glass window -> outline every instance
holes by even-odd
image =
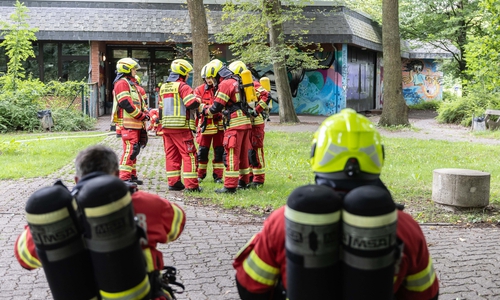
[[[4,74],[1,73],[6,73],[7,71],[7,58],[5,53],[5,49],[4,47],[0,47],[0,76]]]
[[[43,43],[43,68],[44,66],[43,81],[48,82],[52,80],[58,80],[58,53],[57,49],[58,43]]]
[[[148,50],[132,50],[132,58],[141,59],[146,59],[150,57],[150,54]]]
[[[89,55],[90,51],[90,46],[86,43],[63,43],[62,46],[62,55],[65,56],[84,56]]]
[[[63,61],[61,81],[65,82],[69,80],[72,81],[82,81],[86,82],[88,77],[88,69],[89,65],[88,61],[71,60]]]
[[[170,61],[174,59],[175,55],[176,54],[172,51],[155,51],[155,58],[158,59],[165,59]]]
[[[124,58],[128,56],[127,54],[127,50],[125,49],[114,49],[113,52],[113,58],[118,59]]]
[[[38,61],[35,59],[28,59],[27,61],[23,62],[23,66],[25,70],[25,73],[28,78],[30,75],[33,79],[40,78],[39,65]]]

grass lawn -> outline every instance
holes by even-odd
[[[99,143],[105,138],[107,134],[89,133],[47,133],[43,134],[30,134],[0,135],[0,159],[0,179],[13,179],[37,177],[42,177],[52,173],[71,162],[79,151],[91,145]]]

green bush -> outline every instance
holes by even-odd
[[[424,101],[416,104],[410,105],[409,106],[410,109],[421,110],[437,110],[441,104],[443,102],[441,101],[433,100],[435,101]]]
[[[471,126],[473,116],[477,117],[483,115],[484,115],[486,109],[500,109],[500,95],[497,93],[493,94],[479,91],[472,91],[465,97],[453,96],[449,99],[441,104],[438,110],[437,120],[442,123],[449,123],[460,124],[464,126]]]
[[[52,110],[52,115],[54,122],[54,131],[82,131],[91,130],[95,127],[96,120],[86,115],[79,111],[72,109],[67,109],[60,107]]]
[[[53,81],[45,84],[37,79],[17,80],[12,78],[12,76],[7,75],[0,77],[0,133],[19,131],[35,132],[42,130],[41,123],[37,116],[37,112],[43,110],[50,109],[54,120],[54,131],[76,131],[93,129],[95,120],[83,115],[81,111],[81,101],[76,101],[76,105],[72,105],[77,97],[81,97],[82,91],[82,87],[86,89],[86,85],[81,82],[76,82],[70,81],[62,83],[57,81]]]

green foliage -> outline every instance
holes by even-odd
[[[421,110],[437,110],[440,106],[442,102],[442,101],[433,100],[431,101],[424,101],[416,104],[410,105],[409,106],[410,109]]]
[[[476,92],[470,93],[466,96],[462,97],[456,96],[451,97],[450,99],[442,103],[438,110],[437,121],[444,123],[451,123],[460,124],[464,126],[471,126],[473,116],[477,117],[483,115],[486,109],[500,109],[500,95],[498,94],[485,93],[477,90]]]
[[[430,44],[453,55],[453,59],[457,62],[453,73],[454,77],[464,78],[468,62],[464,59],[462,51],[464,47],[470,40],[474,36],[484,36],[483,25],[488,17],[480,13],[479,0],[464,1],[458,0],[422,0],[417,2],[404,0],[400,2],[400,13],[401,35],[404,40],[417,41],[421,44]]]
[[[484,0],[481,5],[484,9],[483,14],[487,20],[484,30],[486,35],[472,37],[470,42],[466,46],[465,58],[467,59],[469,69],[466,71],[472,78],[469,84],[471,89],[495,92],[500,92],[499,86],[500,82],[498,75],[500,72],[500,67],[497,62],[499,61],[500,57],[500,4],[494,1]]]
[[[30,131],[34,131],[41,125],[37,117],[37,113],[42,107],[41,98],[45,93],[45,85],[37,79],[35,80],[30,80],[18,81],[16,89],[8,88],[8,81],[12,80],[12,76],[4,76],[0,78],[0,132],[4,133],[10,131],[23,130]]]
[[[54,131],[76,131],[91,130],[95,127],[96,120],[86,115],[83,115],[81,111],[76,110],[72,109],[67,109],[64,107],[57,107],[52,110],[52,116],[54,120]]]
[[[273,65],[276,61],[286,61],[287,67],[291,69],[299,68],[314,69],[321,68],[318,60],[314,58],[313,53],[322,49],[317,44],[305,42],[302,36],[308,32],[302,30],[293,32],[289,35],[285,41],[285,36],[280,36],[281,45],[272,49],[269,47],[268,40],[269,28],[267,23],[271,22],[277,26],[281,26],[286,23],[305,23],[313,21],[304,15],[303,8],[309,2],[306,0],[294,0],[287,2],[287,6],[279,11],[269,9],[272,4],[279,1],[243,1],[237,0],[226,2],[223,9],[224,14],[222,19],[227,22],[227,25],[223,26],[223,30],[215,35],[218,43],[228,44],[234,56],[249,64]]]
[[[6,49],[6,54],[9,59],[8,64],[7,75],[11,75],[13,79],[11,82],[15,86],[18,79],[25,78],[24,69],[22,63],[30,57],[36,57],[32,47],[32,41],[36,41],[35,33],[39,29],[30,29],[29,25],[26,21],[27,15],[27,8],[17,0],[15,6],[16,8],[15,12],[10,16],[11,24],[4,21],[0,21],[0,28],[4,37],[4,41],[0,45]]]

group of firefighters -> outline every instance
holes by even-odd
[[[315,183],[299,187],[288,196],[286,205],[274,211],[265,221],[262,229],[236,254],[233,265],[236,272],[235,283],[242,300],[365,299],[438,300],[439,284],[423,233],[416,221],[395,204],[389,191],[380,178],[385,156],[380,134],[366,117],[348,108],[325,119],[314,135],[310,161],[315,177]],[[122,127],[123,154],[120,161],[112,149],[102,146],[93,146],[79,153],[75,162],[77,184],[71,193],[60,183],[41,189],[32,195],[26,205],[28,225],[16,241],[15,254],[22,267],[27,269],[44,268],[54,299],[143,299],[168,300],[176,298],[160,273],[164,270],[162,253],[156,249],[158,243],[174,242],[181,234],[187,218],[182,208],[157,195],[130,189],[138,181],[135,169],[135,159],[146,143],[144,121],[152,119],[143,105],[142,92],[137,87],[136,71],[140,64],[135,60],[128,58],[118,61],[114,95],[121,110],[116,119]],[[217,193],[232,193],[249,185],[260,186],[264,183],[263,154],[264,121],[261,117],[269,102],[268,92],[255,80],[248,82],[245,64],[237,60],[226,67],[220,60],[213,60],[204,66],[201,74],[206,82],[194,90],[185,82],[193,66],[185,60],[179,59],[172,62],[170,76],[161,87],[158,113],[165,152],[169,190],[200,191],[199,182],[206,177],[209,147],[214,148],[213,179],[225,185]],[[250,106],[246,98],[255,96],[258,100]],[[249,87],[256,93],[242,96]],[[199,147],[196,151],[193,130]],[[253,171],[253,181],[248,181]]]
[[[120,164],[120,179],[142,184],[142,180],[137,177],[136,166],[137,155],[147,143],[147,132],[153,130],[162,137],[166,161],[166,169],[169,191],[202,191],[199,183],[206,179],[210,148],[213,148],[212,169],[212,176],[215,183],[223,183],[223,187],[214,191],[218,193],[235,193],[238,189],[259,188],[265,181],[264,134],[265,119],[263,115],[268,110],[270,85],[267,77],[260,80],[266,85],[266,89],[256,80],[243,62],[235,61],[227,66],[220,60],[214,59],[203,67],[201,73],[204,83],[193,89],[186,82],[193,68],[187,60],[177,59],[171,63],[170,73],[165,83],[159,87],[158,109],[147,109],[145,92],[138,82],[137,70],[141,67],[136,59],[124,58],[117,62],[117,76],[114,82],[114,98],[113,121],[117,129],[117,136],[122,138],[123,152]],[[150,125],[146,128],[146,121],[150,121]]]

